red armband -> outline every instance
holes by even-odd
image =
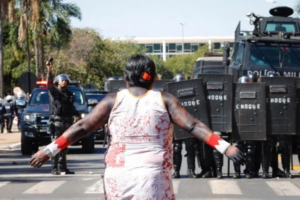
[[[211,136],[206,143],[217,150],[221,153],[224,154],[230,145],[230,144],[221,138],[217,135],[216,134],[212,134]]]
[[[66,147],[70,145],[69,144],[65,137],[64,136],[60,136],[60,137],[50,144],[46,146],[47,147],[43,150],[48,150],[49,153],[50,151],[51,156],[54,156],[62,150],[66,148]]]
[[[61,150],[65,149],[68,145],[69,147],[69,144],[64,136],[60,136],[59,138],[55,140],[54,144],[57,144],[57,148],[59,148]]]

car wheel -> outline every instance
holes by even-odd
[[[33,149],[32,144],[32,142],[27,140],[22,137],[21,140],[21,151],[22,155],[31,155],[32,153],[32,147]]]
[[[92,153],[94,150],[94,137],[92,133],[89,137],[85,138],[82,139],[82,152],[85,153]]]

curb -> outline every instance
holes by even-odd
[[[5,146],[0,146],[0,150],[13,150],[20,149],[21,145],[21,143],[16,143],[11,145]]]

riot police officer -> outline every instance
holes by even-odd
[[[198,141],[194,138],[189,138],[191,139],[186,139],[184,140],[185,144],[185,147],[187,152],[186,157],[187,155],[188,173],[188,177],[191,178],[197,178],[197,176],[195,173],[195,149],[196,141]],[[182,146],[183,140],[178,140],[174,139],[173,144],[173,157],[174,173],[172,177],[175,178],[180,178],[180,171],[182,159],[181,150],[182,152]],[[183,74],[178,74],[173,78],[173,82],[177,82],[182,81],[187,79],[185,75]]]
[[[6,99],[6,103],[4,104],[5,112],[4,116],[7,121],[7,133],[12,133],[11,129],[12,127],[12,122],[14,117],[14,113],[15,109],[13,104],[12,101],[13,100],[11,95],[7,95],[5,99]]]
[[[53,84],[52,65],[52,60],[50,59],[47,63],[48,72],[47,77],[47,84],[50,96],[50,131],[53,139],[55,139],[62,135],[64,131],[68,129],[71,125],[72,121],[72,117],[75,115],[80,117],[73,104],[74,98],[73,93],[68,90],[67,87],[70,82],[70,78],[65,74],[61,74],[56,77],[54,81],[55,85]],[[65,149],[52,158],[52,174],[57,175],[61,174],[61,172],[65,172],[67,174],[74,174],[74,172],[68,171],[67,166],[66,159],[67,149]]]
[[[1,133],[3,133],[4,127],[4,117],[5,109],[3,105],[2,104],[2,100],[0,97],[0,123]]]
[[[23,92],[19,91],[16,95],[16,112],[18,120],[18,127],[19,131],[21,129],[20,125],[21,117],[25,109],[26,105],[25,94]]]
[[[236,143],[237,147],[243,151],[246,155],[247,162],[246,163],[246,167],[244,171],[246,178],[250,178],[257,177],[261,162],[261,143],[258,141],[254,141],[248,140],[246,141],[236,141]],[[243,76],[238,79],[238,83],[251,83],[256,81],[258,77],[253,77]],[[240,167],[239,163],[234,163],[234,166],[235,174],[232,178],[239,178],[241,177],[240,172]]]

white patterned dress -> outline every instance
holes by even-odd
[[[104,175],[104,182],[106,199],[113,200],[121,199],[124,200],[171,200],[176,199],[173,190],[171,173],[172,171],[172,146],[173,128],[166,108],[161,95],[160,91],[150,90],[142,96],[137,97],[133,95],[126,89],[117,93],[116,101],[109,118],[108,125],[111,137],[111,141],[105,157],[105,161],[106,167]]]

